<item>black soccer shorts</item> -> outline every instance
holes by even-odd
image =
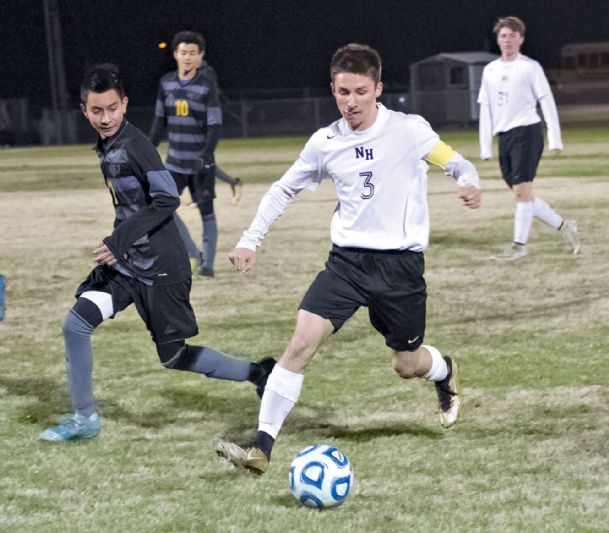
[[[527,126],[517,127],[499,134],[499,161],[503,179],[511,189],[515,185],[526,182],[532,182],[537,172],[538,165],[542,155],[544,146],[544,137],[541,122]]]
[[[333,246],[324,271],[320,272],[302,299],[299,308],[318,315],[331,321],[336,332],[362,306],[367,307],[371,325],[384,336],[387,346],[397,351],[414,351],[423,343],[425,328],[427,291],[424,276],[424,256],[422,252],[368,250]]]
[[[194,175],[190,174],[185,174],[172,171],[171,170],[171,174],[175,182],[178,191],[178,195],[182,195],[185,188],[188,187],[194,201],[194,182]]]
[[[77,298],[84,292],[89,290],[105,292],[111,294],[113,303],[114,314],[123,310],[133,303],[151,335],[154,342],[158,344],[187,339],[199,333],[195,315],[189,299],[191,286],[191,278],[177,283],[166,285],[148,285],[134,278],[126,276],[107,266],[100,265],[93,269],[87,278],[79,287],[76,293]]]
[[[216,197],[215,192],[215,165],[212,164],[196,173],[194,179],[194,184],[197,196],[197,202],[203,202],[212,200]]]

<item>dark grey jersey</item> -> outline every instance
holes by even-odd
[[[161,78],[155,108],[155,118],[150,136],[154,145],[158,145],[161,139],[163,126],[167,129],[169,145],[166,167],[171,171],[182,174],[193,174],[198,168],[201,158],[208,163],[213,162],[213,154],[217,141],[217,131],[222,123],[222,114],[216,82],[200,71],[190,80],[180,80],[176,72],[169,73]]]
[[[96,148],[105,182],[110,192],[115,210],[114,232],[103,240],[118,261],[115,267],[119,271],[149,284],[167,284],[179,282],[190,277],[190,267],[188,257],[172,216],[180,203],[176,185],[171,175],[165,168],[157,151],[143,133],[125,120],[116,134],[106,139],[99,139]]]

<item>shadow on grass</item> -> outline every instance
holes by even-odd
[[[283,494],[285,495],[271,497],[270,499],[273,505],[277,507],[289,508],[292,509],[297,508],[304,507],[295,497],[289,494]],[[321,512],[320,510],[310,509],[311,512]],[[334,508],[330,508],[323,511],[324,512],[332,511]]]
[[[160,388],[156,392],[163,400],[163,405],[152,410],[132,412],[112,400],[102,399],[98,402],[100,410],[104,417],[116,421],[136,425],[143,428],[161,429],[167,426],[181,423],[181,418],[185,412],[200,413],[201,421],[224,421],[234,416],[242,419],[245,417],[254,423],[257,417],[259,402],[252,385],[250,396],[244,397],[227,392],[226,396],[221,396],[210,394],[203,390],[195,392],[191,389],[169,388]],[[192,423],[191,417],[186,423]],[[229,388],[235,384],[227,384]]]
[[[488,234],[483,235],[472,233],[465,234],[461,232],[444,230],[432,233],[430,237],[430,245],[441,246],[446,249],[452,248],[459,249],[465,248],[471,250],[485,249],[489,245],[488,240]]]
[[[554,301],[537,305],[533,304],[527,306],[526,310],[518,310],[518,317],[523,320],[529,317],[536,318],[545,317],[553,317],[559,315],[561,309],[572,309],[576,307],[584,307],[598,301],[598,295],[593,294],[572,299],[559,302]],[[513,309],[509,307],[504,310],[485,314],[482,313],[470,316],[452,317],[448,320],[440,320],[436,322],[437,326],[455,325],[473,323],[477,323],[487,321],[499,321],[507,323],[514,319]]]
[[[285,495],[271,497],[270,500],[274,506],[288,509],[303,508],[312,513],[328,513],[337,512],[341,509],[342,505],[334,507],[326,508],[322,510],[310,508],[306,508],[293,496],[289,494],[283,494]],[[346,505],[352,506],[359,505],[366,503],[369,505],[380,505],[386,497],[381,495],[376,496],[357,494],[353,494],[348,497],[348,503]]]
[[[33,397],[32,401],[21,409],[22,414],[19,418],[23,421],[32,424],[51,424],[56,423],[59,416],[69,411],[70,399],[64,382],[41,378],[20,378],[16,379],[0,378],[0,385],[11,395]],[[98,403],[100,410],[105,418],[123,421],[143,427],[161,427],[175,421],[175,417],[170,413],[159,413],[158,411],[134,414],[125,409],[116,402],[101,399]]]
[[[104,418],[145,428],[160,429],[180,422],[181,415],[186,411],[200,412],[202,420],[215,420],[223,422],[231,428],[224,437],[241,443],[253,439],[256,430],[259,407],[259,401],[252,387],[251,395],[234,394],[228,389],[226,395],[209,394],[203,390],[195,392],[172,387],[160,389],[156,392],[166,401],[162,407],[138,412],[132,412],[116,401],[102,398],[97,403]],[[313,410],[313,414],[300,415],[297,409],[286,422],[285,430],[291,433],[310,433],[315,439],[338,438],[353,442],[367,442],[379,438],[403,435],[420,436],[432,439],[441,438],[441,432],[422,425],[405,423],[354,425],[334,424],[327,421],[335,418],[335,411],[327,407],[313,407],[307,404],[308,411]],[[11,395],[33,397],[32,402],[22,408],[21,420],[31,424],[52,423],[56,421],[57,416],[66,412],[70,403],[64,382],[43,378],[22,378],[16,379],[0,378],[0,385]],[[227,383],[227,387],[235,385]]]
[[[373,441],[376,439],[406,435],[434,440],[442,439],[445,431],[417,423],[400,422],[392,423],[378,423],[373,422],[365,424],[335,424],[327,421],[335,418],[334,411],[325,407],[315,408],[308,405],[307,409],[315,413],[311,415],[300,415],[297,409],[290,414],[282,430],[291,434],[302,434],[303,440],[320,442],[324,439],[340,439],[347,442],[362,443]],[[232,442],[249,445],[255,438],[257,419],[257,413],[245,426],[243,422],[235,420],[223,438]]]
[[[232,414],[241,419],[245,417],[255,423],[257,417],[259,402],[252,385],[248,384],[251,394],[246,397],[227,390],[226,396],[211,395],[203,391],[193,393],[192,389],[160,388],[154,394],[161,396],[165,403],[164,407],[133,412],[114,400],[102,397],[97,399],[96,403],[103,417],[115,421],[136,425],[143,428],[159,429],[172,424],[178,423],[184,411],[200,411],[202,419],[230,419]],[[46,378],[12,378],[0,377],[0,388],[4,389],[7,395],[32,398],[29,404],[21,407],[19,419],[30,424],[56,423],[58,416],[70,411],[70,399],[64,379],[56,381]],[[227,382],[228,388],[235,385]]]
[[[27,406],[22,408],[23,415],[21,418],[26,422],[34,424],[49,420],[56,412],[59,406],[69,405],[69,398],[64,383],[45,378],[13,378],[0,377],[0,387],[4,388],[9,395],[31,397],[35,399]]]
[[[378,438],[392,437],[404,435],[423,437],[436,440],[442,438],[443,432],[420,424],[402,423],[397,424],[367,427],[355,427],[332,425],[322,429],[320,434],[326,436],[352,442],[360,443],[372,441]]]

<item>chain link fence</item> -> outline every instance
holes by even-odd
[[[224,124],[222,130],[222,138],[239,138],[281,136],[306,136],[340,118],[334,98],[330,97],[304,97],[296,98],[229,101],[223,103]],[[14,101],[0,100],[0,145],[12,145],[41,144],[45,145],[94,143],[97,136],[79,110],[71,110],[60,112],[45,109],[40,112],[39,118],[32,118],[26,99],[14,99]],[[148,106],[128,106],[127,119],[147,134],[149,130],[154,116],[154,105]],[[387,107],[404,112],[411,112],[408,94],[386,94],[380,99]]]
[[[237,101],[224,101],[223,106],[224,124],[222,130],[222,138],[242,138],[284,136],[308,136],[341,117],[333,97],[295,97],[270,99],[244,99]],[[0,99],[0,146],[34,145],[39,144],[45,145],[95,143],[96,134],[78,109],[55,113],[48,109],[39,110],[37,115],[30,109],[27,98]],[[557,97],[561,122],[565,123],[586,121],[609,122],[609,97],[605,94],[591,102],[578,98],[576,105],[571,105],[571,100]],[[422,113],[431,123],[434,128],[450,126],[434,121],[434,113],[425,113],[422,109],[414,110],[410,93],[383,94],[379,100],[388,108],[406,113]],[[127,119],[147,134],[153,121],[154,105],[146,106],[128,106]],[[427,105],[433,100],[433,95],[429,95]]]

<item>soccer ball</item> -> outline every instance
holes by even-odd
[[[290,467],[289,479],[291,492],[304,506],[319,509],[334,507],[340,505],[347,497],[353,484],[354,478],[349,459],[342,451],[335,447],[323,444],[309,446],[300,451],[293,460]]]

